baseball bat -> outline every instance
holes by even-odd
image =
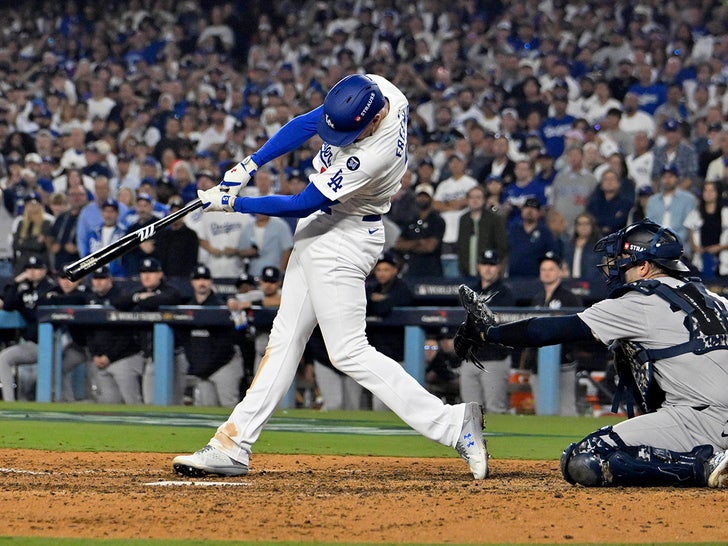
[[[166,216],[125,236],[94,252],[70,264],[64,265],[63,272],[64,276],[73,282],[89,274],[94,270],[108,264],[117,258],[129,252],[146,240],[151,238],[159,231],[167,227],[194,210],[202,207],[201,199],[196,199],[177,211]]]

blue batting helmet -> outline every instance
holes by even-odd
[[[346,77],[339,81],[326,95],[323,106],[323,112],[318,122],[318,133],[324,141],[333,146],[346,146],[354,142],[385,104],[385,99],[379,87],[369,76],[355,74]]]

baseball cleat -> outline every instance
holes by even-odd
[[[724,450],[714,455],[708,462],[710,473],[708,479],[708,486],[711,488],[724,488],[728,487],[728,450]]]
[[[239,476],[248,474],[248,466],[231,458],[213,446],[208,445],[191,455],[178,456],[173,459],[173,468],[175,472],[182,475],[196,478],[203,477],[210,475],[229,476]]]
[[[484,479],[488,474],[488,454],[486,448],[486,444],[483,435],[484,424],[483,417],[483,411],[480,405],[475,402],[466,403],[465,414],[461,431],[455,449],[468,464],[473,475],[476,480]]]

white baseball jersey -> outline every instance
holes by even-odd
[[[395,86],[385,79],[376,75],[368,75],[377,83],[385,97],[389,100],[389,113],[384,119],[376,132],[376,138],[367,138],[342,148],[324,144],[315,158],[313,165],[320,173],[309,176],[309,180],[329,199],[340,201],[335,210],[349,214],[362,215],[384,214],[389,211],[391,197],[399,190],[407,165],[407,134],[408,102],[405,96]]]
[[[372,135],[344,147],[322,146],[314,164],[321,172],[310,176],[311,182],[329,199],[339,201],[330,211],[313,213],[298,222],[294,238],[294,245],[285,274],[280,307],[273,323],[267,347],[253,383],[226,423],[220,426],[210,443],[236,460],[247,464],[253,444],[295,377],[305,346],[315,326],[319,324],[332,365],[371,392],[410,426],[428,438],[454,447],[465,415],[465,404],[450,406],[428,392],[394,360],[376,351],[369,343],[365,334],[366,320],[365,280],[375,265],[384,245],[384,227],[380,215],[389,210],[391,196],[398,191],[407,163],[407,100],[395,86],[381,77],[371,75],[389,102],[389,111]]]

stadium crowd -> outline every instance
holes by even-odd
[[[728,276],[728,209],[723,203],[728,160],[728,35],[728,6],[721,2],[690,3],[684,0],[601,3],[589,1],[397,0],[282,1],[278,2],[131,0],[102,5],[95,2],[38,0],[0,8],[5,22],[0,35],[0,272],[10,290],[40,263],[47,266],[50,285],[64,266],[196,199],[196,190],[216,186],[225,170],[255,150],[291,118],[321,104],[330,86],[351,72],[381,73],[401,88],[409,99],[409,170],[387,216],[387,247],[400,276],[411,283],[423,278],[479,279],[484,256],[495,250],[507,279],[538,279],[544,255],[556,255],[561,277],[580,280],[588,287],[599,284],[592,247],[596,239],[647,215],[680,234],[691,265],[707,280]],[[268,217],[196,213],[109,266],[112,278],[135,279],[158,263],[165,277],[190,280],[203,265],[214,280],[237,279],[242,272],[260,280],[272,269],[284,276],[296,221]],[[320,143],[317,138],[260,170],[245,191],[247,195],[296,194],[304,188]]]

